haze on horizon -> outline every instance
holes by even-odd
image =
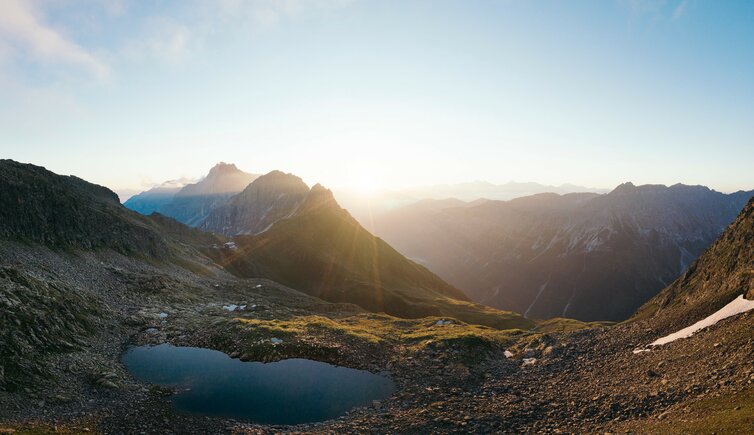
[[[121,192],[144,190],[165,180],[200,177],[218,161],[234,162],[241,170],[261,174],[276,168],[331,187],[395,188],[482,180],[501,184],[512,180],[557,185],[566,183],[609,189],[620,183],[702,184],[723,192],[754,188],[754,3],[748,1],[640,0],[565,2],[518,2],[412,1],[401,4],[361,0],[168,1],[164,2],[5,0],[0,20],[0,157],[42,165],[57,173],[72,174]]]

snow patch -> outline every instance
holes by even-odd
[[[706,328],[715,324],[722,320],[750,310],[754,309],[754,301],[746,300],[741,294],[740,296],[716,312],[702,320],[688,327],[656,340],[649,345],[652,346],[660,346],[678,340],[678,339],[691,337],[695,333],[702,329]]]
[[[714,325],[720,321],[728,318],[754,309],[754,301],[745,299],[742,295],[732,301],[721,309],[702,320],[695,323],[674,333],[668,335],[658,339],[647,346],[661,346],[683,338],[689,338],[697,332],[703,329]],[[649,352],[649,348],[642,348],[633,350],[634,355],[644,352]]]
[[[270,339],[270,342],[274,345],[280,344],[284,342],[283,341],[282,339],[274,338],[274,337]]]
[[[243,305],[229,304],[230,305],[225,305],[222,307],[224,310],[232,312],[237,310],[242,311],[246,309],[247,305]],[[256,305],[251,306],[256,308]]]
[[[160,312],[158,315],[160,319],[163,319],[168,317],[168,314],[164,312]]]
[[[439,325],[446,325],[451,324],[454,322],[451,320],[446,320],[440,319],[442,320],[439,320],[434,324]]]

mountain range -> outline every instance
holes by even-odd
[[[580,192],[607,193],[605,189],[592,188],[570,184],[554,185],[547,185],[534,182],[517,182],[513,181],[502,184],[496,184],[484,181],[475,181],[465,183],[432,185],[409,188],[389,190],[380,190],[370,193],[349,189],[339,189],[334,192],[340,204],[345,208],[370,231],[374,230],[371,219],[376,216],[425,200],[440,200],[453,199],[471,203],[488,200],[507,200],[542,193],[554,193],[563,194]]]
[[[287,430],[305,433],[433,433],[460,432],[483,433],[747,433],[754,415],[751,360],[754,311],[739,310],[722,317],[719,313],[734,302],[749,307],[754,296],[754,199],[730,212],[747,193],[725,195],[697,186],[621,186],[608,194],[542,194],[510,201],[424,201],[413,206],[444,225],[462,217],[508,249],[520,244],[551,258],[540,266],[549,267],[575,253],[613,273],[625,265],[643,261],[629,248],[675,246],[675,257],[668,254],[667,267],[686,270],[617,325],[560,318],[540,321],[470,302],[461,290],[406,257],[362,227],[323,185],[307,186],[294,175],[276,171],[263,175],[210,211],[219,215],[214,233],[190,227],[159,213],[143,216],[122,206],[112,191],[72,176],[61,176],[34,165],[0,159],[0,426],[3,431],[85,433],[270,433]],[[172,404],[183,392],[181,387],[157,387],[136,379],[120,361],[125,348],[168,344],[217,350],[242,361],[268,362],[302,358],[382,373],[395,381],[396,391],[389,398],[359,407],[337,419],[283,428],[224,416],[175,411]],[[678,249],[690,250],[714,232],[721,233],[695,260],[685,260]],[[651,344],[701,322],[708,325],[689,336],[660,345]],[[437,235],[460,244],[480,239],[459,239],[451,232]],[[499,228],[516,229],[508,238]],[[608,302],[594,294],[594,305]],[[459,234],[475,235],[460,225]]]
[[[198,226],[208,215],[212,210],[225,203],[229,198],[245,189],[259,175],[243,172],[234,165],[221,162],[211,168],[207,176],[195,183],[178,186],[174,183],[168,182],[129,198],[124,204],[127,208],[146,215],[157,212],[175,219],[189,226]]]
[[[626,182],[607,194],[575,193],[562,195],[547,193],[505,201],[486,201],[482,203],[464,203],[457,200],[426,200],[372,218],[374,232],[404,254],[427,267],[481,303],[522,313],[531,318],[569,317],[584,320],[623,320],[682,273],[700,253],[710,245],[734,219],[753,192],[719,193],[702,186],[675,185],[668,187],[660,185],[637,186]]]

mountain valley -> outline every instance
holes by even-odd
[[[374,232],[405,255],[430,269],[480,303],[525,314],[529,318],[569,317],[587,321],[603,320],[624,321],[640,306],[677,278],[722,232],[734,219],[754,192],[719,193],[702,186],[673,185],[669,187],[657,185],[636,186],[627,182],[607,194],[573,193],[562,195],[547,193],[505,201],[485,201],[481,203],[466,203],[455,200],[428,200],[373,217]]]
[[[470,302],[465,294],[368,232],[320,184],[309,188],[280,171],[259,177],[206,216],[222,215],[215,233],[195,229],[157,213],[144,216],[122,207],[113,192],[74,177],[61,177],[37,166],[0,161],[0,307],[0,428],[26,433],[287,433],[401,433],[642,432],[671,433],[707,432],[744,433],[754,422],[753,311],[724,320],[688,338],[636,354],[633,350],[705,317],[743,293],[751,299],[754,228],[754,199],[749,202],[715,242],[679,278],[643,305],[628,321],[616,325],[559,318],[540,321]],[[145,384],[133,378],[118,360],[130,346],[165,344],[216,349],[242,361],[274,361],[298,357],[388,374],[397,386],[393,397],[354,409],[338,419],[292,426],[265,425],[243,420],[175,412],[169,399],[181,390]],[[266,221],[265,210],[277,211]],[[599,197],[586,193],[579,200]]]

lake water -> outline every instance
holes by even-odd
[[[307,359],[290,359],[272,363],[246,362],[231,358],[222,352],[202,348],[180,347],[165,344],[156,346],[131,347],[122,357],[122,361],[132,375],[139,380],[160,385],[177,387],[178,391],[171,399],[176,408],[184,412],[248,420],[269,424],[295,424],[328,420],[340,416],[354,407],[369,405],[375,400],[386,399],[394,392],[394,384],[388,377],[366,371],[340,367]]]

